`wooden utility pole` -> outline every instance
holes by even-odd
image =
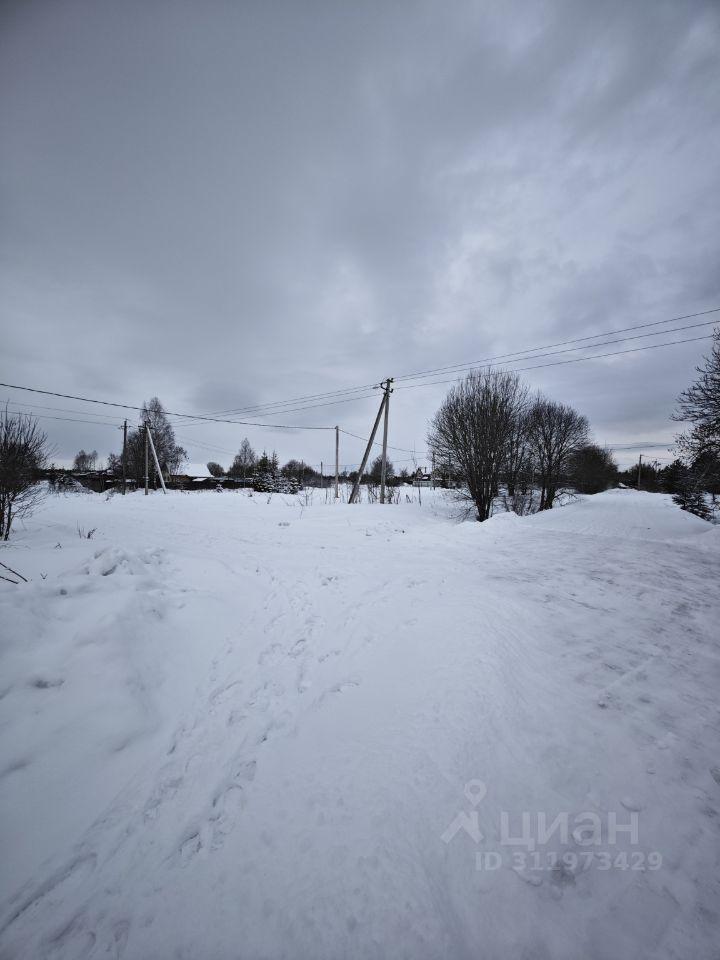
[[[146,443],[148,439],[158,477],[164,494],[167,494],[165,483],[162,474],[155,447],[149,427],[146,424]],[[146,484],[147,482],[147,445],[146,447]]]
[[[125,419],[123,427],[123,438],[122,461],[122,494],[126,495],[127,475],[127,468],[126,464],[127,450],[127,420]]]
[[[389,404],[390,394],[392,391],[390,387],[391,379],[386,380],[385,395],[384,423],[383,432],[383,442],[382,453],[380,503],[385,503],[387,462],[387,448],[388,430]]]
[[[389,384],[393,381],[389,379],[382,384],[384,393],[364,454],[357,478],[349,499],[349,503],[355,503],[359,492],[360,485],[370,452],[373,445],[378,426],[388,398]]]
[[[148,468],[149,446],[148,440],[149,436],[149,428],[146,422],[144,428],[144,490],[146,497],[149,493],[148,480],[149,482],[148,473]]]
[[[642,464],[642,454],[640,454],[639,457],[638,469],[637,482],[637,489],[640,489],[641,472]]]
[[[339,426],[336,425],[335,430],[335,499],[339,499]]]

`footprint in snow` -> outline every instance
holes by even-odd
[[[539,874],[528,871],[518,867],[514,867],[513,869],[516,876],[525,883],[532,886],[539,886],[543,883],[542,878]]]
[[[195,831],[180,844],[179,850],[180,858],[183,863],[189,863],[199,853],[203,846],[200,834],[200,831]]]

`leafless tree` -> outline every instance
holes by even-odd
[[[140,483],[144,477],[145,455],[145,445],[144,424],[148,424],[156,450],[159,463],[163,473],[176,474],[187,458],[187,453],[184,448],[176,444],[174,430],[159,399],[155,397],[143,405],[139,427],[128,434],[126,455],[128,476]],[[150,465],[150,473],[153,474],[152,459]],[[115,461],[116,467],[119,461]]]
[[[97,459],[97,451],[94,450],[88,453],[82,448],[75,457],[73,463],[73,469],[80,472],[90,471],[94,470]]]
[[[709,456],[716,458],[720,457],[720,329],[715,329],[713,336],[713,343],[710,356],[705,358],[704,366],[697,367],[698,378],[691,386],[681,393],[678,399],[678,407],[672,418],[677,421],[691,422],[692,427],[677,437],[678,447],[685,458],[692,461]]]
[[[538,395],[531,407],[527,417],[527,438],[540,485],[540,510],[552,508],[564,477],[568,471],[570,456],[588,441],[588,420],[569,406],[551,401]]]
[[[47,456],[47,437],[39,428],[36,420],[30,415],[9,415],[7,409],[0,416],[0,540],[8,540],[13,521],[28,516],[42,495],[44,489],[37,482],[37,472],[45,464]]]
[[[249,475],[251,475],[257,462],[257,457],[248,439],[244,438],[231,466],[228,471],[228,475],[233,477],[245,479]]]
[[[494,497],[497,495],[501,472],[506,463],[518,421],[522,417],[527,401],[527,392],[518,375],[512,372],[489,369],[471,372],[455,387],[451,389],[430,425],[428,444],[436,462],[447,466],[448,470],[462,477],[475,507],[478,521],[484,521],[491,516]]]
[[[214,461],[211,461],[206,464],[208,471],[212,477],[217,478],[221,478],[225,476],[225,471],[221,464]]]
[[[380,484],[382,471],[382,455],[378,455],[372,463],[369,473],[370,482],[376,484]],[[386,461],[386,480],[390,481],[394,476],[394,466],[389,457]]]

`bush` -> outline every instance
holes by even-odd
[[[23,518],[29,515],[45,489],[37,482],[37,473],[44,466],[47,455],[47,437],[39,428],[36,420],[28,415],[9,415],[7,409],[0,416],[0,540],[8,540],[13,522],[18,517]]]

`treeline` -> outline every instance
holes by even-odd
[[[671,494],[675,502],[683,509],[707,520],[712,519],[712,512],[707,502],[706,495],[713,501],[720,495],[720,456],[707,450],[695,458],[677,459],[662,468],[657,461],[638,463],[618,475],[618,481],[626,486],[635,488],[646,492]]]
[[[306,486],[327,486],[334,481],[334,471],[329,470],[324,476],[315,466],[294,458],[282,465],[276,451],[256,453],[249,440],[244,438],[228,469],[216,461],[209,461],[206,466],[211,476],[221,481],[227,479],[262,492],[294,492]],[[149,426],[163,475],[172,482],[172,477],[181,474],[183,465],[187,460],[187,451],[176,442],[174,429],[159,398],[155,397],[143,404],[138,426],[129,430],[125,453],[125,476],[131,483],[142,484],[145,476],[145,424]],[[97,460],[97,452],[80,450],[74,459],[73,470],[78,473],[94,471]],[[108,454],[107,473],[118,479],[123,476],[123,453],[119,451]],[[411,473],[404,468],[396,476],[392,462],[387,463],[387,482],[391,485],[410,481]],[[363,482],[371,484],[380,483],[381,457],[378,456],[363,477]],[[343,482],[355,483],[357,471],[343,470],[338,477]],[[155,482],[153,460],[149,459],[148,470],[151,482]]]
[[[230,467],[226,469],[217,461],[209,461],[206,466],[211,476],[218,479],[231,478],[262,492],[279,491],[284,492],[309,486],[320,487],[334,483],[334,471],[321,472],[303,460],[291,459],[281,466],[277,453],[273,451],[269,456],[265,450],[259,457],[245,437]],[[386,469],[386,481],[390,486],[410,482],[412,475],[407,469],[403,469],[396,475],[392,462],[388,459]],[[383,460],[379,455],[373,462],[369,471],[364,472],[361,483],[379,484]],[[343,469],[338,476],[339,482],[354,483],[358,477],[358,471]]]

